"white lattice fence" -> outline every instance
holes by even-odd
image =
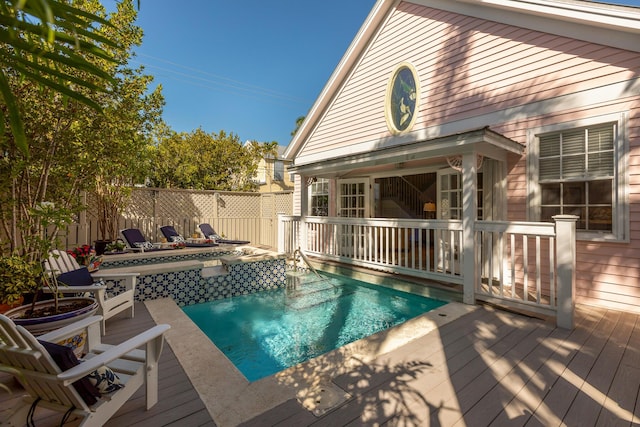
[[[130,228],[139,228],[150,241],[157,241],[162,237],[159,228],[165,225],[173,225],[180,234],[188,236],[197,231],[199,223],[210,223],[217,232],[228,238],[248,240],[257,245],[277,247],[277,213],[291,214],[293,205],[292,192],[266,193],[248,193],[163,189],[136,188],[132,191],[132,196],[120,219],[119,229]],[[67,231],[60,234],[62,245],[68,248],[95,241],[98,237],[97,218],[93,202],[88,197],[87,201],[88,211],[79,215],[78,222],[70,225]]]

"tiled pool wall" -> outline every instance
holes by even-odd
[[[171,298],[180,306],[184,306],[216,300],[284,287],[286,283],[286,259],[271,259],[265,260],[239,263],[220,266],[218,274],[208,277],[202,277],[202,267],[193,267],[182,270],[140,275],[137,283],[135,297],[135,301],[144,301],[162,298]],[[125,290],[118,282],[108,282],[110,293],[117,294]],[[211,260],[211,254],[206,258]]]

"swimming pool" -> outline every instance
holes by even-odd
[[[365,283],[354,279],[323,273],[322,278],[311,275],[296,278],[285,288],[183,307],[186,314],[234,364],[249,381],[257,380],[403,322],[447,303],[442,301]]]

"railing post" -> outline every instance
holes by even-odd
[[[557,272],[557,315],[556,322],[558,327],[569,329],[573,329],[574,325],[575,291],[576,246],[576,222],[579,217],[572,215],[558,215],[552,217],[556,224],[556,250]]]

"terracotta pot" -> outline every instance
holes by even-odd
[[[24,327],[34,335],[40,335],[50,331],[55,330],[79,320],[95,314],[98,308],[98,304],[95,299],[87,297],[66,297],[58,299],[59,309],[61,313],[44,317],[32,318],[22,318],[23,314],[32,309],[31,304],[23,305],[10,310],[4,313],[7,317],[11,318],[16,325],[20,325]],[[53,300],[39,301],[35,305],[35,310],[55,304]],[[64,307],[78,303],[79,302],[84,303],[84,307],[65,312]]]
[[[24,299],[25,298],[21,296],[18,301],[12,304],[0,304],[0,314],[4,314],[6,312],[23,304]]]

